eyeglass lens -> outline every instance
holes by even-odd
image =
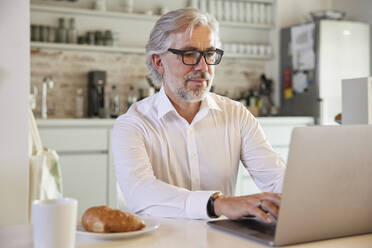
[[[183,54],[183,62],[186,64],[193,65],[197,64],[200,60],[202,53],[198,51],[188,51]],[[206,51],[208,52],[204,52],[204,56],[203,56],[205,59],[207,64],[214,64],[219,63],[219,62],[221,58],[221,54],[215,51]]]

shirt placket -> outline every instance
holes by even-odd
[[[188,151],[190,171],[191,181],[191,189],[194,190],[200,190],[200,179],[199,160],[197,150],[195,135],[195,131],[193,125],[189,126],[187,134],[188,138]]]

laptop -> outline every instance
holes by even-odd
[[[368,233],[372,233],[372,125],[351,125],[349,126],[330,126],[298,127],[293,130],[291,140],[287,166],[283,187],[281,205],[277,221],[272,224],[266,224],[254,218],[246,218],[235,221],[226,219],[207,222],[213,227],[274,246],[290,245],[300,243]]]

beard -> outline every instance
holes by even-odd
[[[171,90],[173,94],[181,98],[185,101],[190,102],[198,102],[204,99],[209,91],[210,91],[212,84],[212,76],[207,72],[197,71],[193,71],[185,75],[183,83],[181,85],[177,85],[173,79],[168,85],[169,89]],[[193,85],[189,86],[189,81],[194,79],[198,79],[199,80],[201,79],[206,80],[200,85],[201,84]]]

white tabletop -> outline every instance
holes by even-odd
[[[175,219],[153,218],[160,223],[160,227],[152,232],[139,236],[113,241],[107,241],[97,240],[77,235],[76,244],[76,248],[99,248],[103,247],[108,248],[118,248],[122,247],[129,248],[135,247],[167,248],[184,248],[182,247],[203,248],[209,247],[218,248],[245,248],[268,247],[262,244],[212,228],[204,221]],[[18,226],[12,226],[0,227],[0,248],[32,248],[32,225],[20,225]],[[351,247],[355,248],[372,248],[372,234],[362,235],[309,243],[294,246],[296,247],[317,248],[321,247],[334,248],[347,248]]]

